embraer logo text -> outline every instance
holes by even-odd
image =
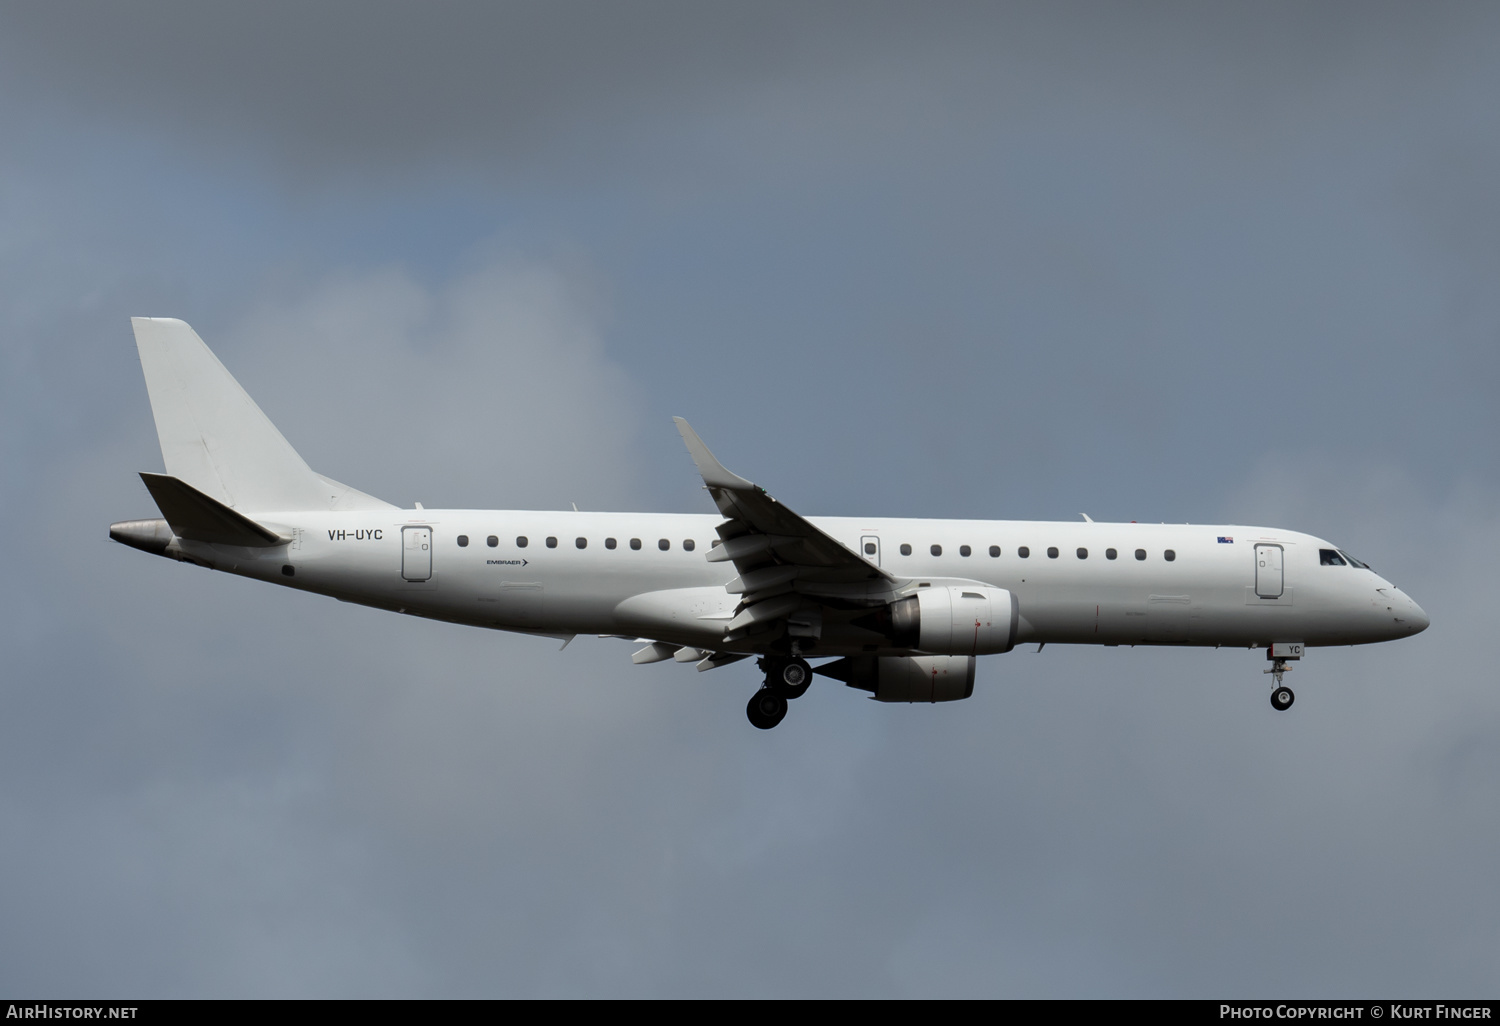
[[[328,536],[330,541],[355,540],[382,540],[383,534],[381,529],[366,530],[362,529],[351,531],[329,529]]]

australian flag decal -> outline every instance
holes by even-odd
[[[1219,536],[1217,540],[1221,544],[1233,544],[1233,537]]]

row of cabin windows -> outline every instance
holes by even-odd
[[[693,552],[697,546],[693,539],[684,539],[681,544],[684,551]],[[516,548],[526,548],[529,544],[528,536],[518,536],[515,540]],[[1029,558],[1031,554],[1030,547],[1022,546],[1015,550],[1020,558]],[[667,551],[672,547],[669,539],[662,538],[657,543],[658,550]],[[1083,560],[1088,558],[1090,552],[1084,546],[1076,549],[1076,558]],[[998,558],[1002,553],[999,545],[990,545],[988,551],[991,558]],[[959,547],[959,555],[966,558],[972,555],[972,548],[966,544]],[[587,549],[588,539],[580,536],[574,540],[577,549]],[[605,548],[612,550],[617,548],[617,538],[607,537],[604,542]],[[486,538],[486,544],[492,548],[499,546],[499,536],[491,535]],[[1114,548],[1107,548],[1104,555],[1107,560],[1118,559],[1118,551]],[[468,535],[458,535],[457,540],[458,547],[468,547],[470,539]],[[641,538],[631,538],[628,546],[633,550],[640,550],[642,546]],[[934,544],[929,547],[932,556],[941,556],[944,548],[939,544]],[[549,536],[544,540],[547,548],[556,548],[559,540],[554,536]],[[899,548],[901,555],[910,556],[913,550],[910,544],[902,543]],[[1134,558],[1142,562],[1147,559],[1146,549],[1135,549]],[[1165,549],[1162,557],[1167,561],[1175,561],[1176,555],[1175,550]],[[1059,558],[1059,548],[1050,546],[1047,550],[1047,558]],[[875,543],[866,543],[864,547],[867,555],[876,555]]]
[[[1022,546],[1015,551],[1020,558],[1029,558],[1031,554],[1030,547]],[[991,558],[998,558],[1002,553],[999,545],[990,545],[988,551]],[[1076,558],[1083,560],[1088,558],[1090,552],[1084,547],[1076,548]],[[944,548],[939,544],[934,544],[929,547],[932,556],[941,556]],[[966,557],[972,555],[972,548],[966,544],[959,547],[959,556]],[[1105,559],[1114,560],[1118,558],[1118,551],[1114,548],[1106,548]],[[903,543],[899,549],[902,556],[910,556],[913,550],[911,545]],[[1058,547],[1050,547],[1046,550],[1048,558],[1057,559],[1060,553]],[[1136,549],[1133,554],[1137,560],[1143,561],[1147,559],[1146,549]],[[1176,557],[1175,550],[1165,549],[1162,557],[1167,561],[1174,561]],[[866,555],[874,555],[876,550],[874,543],[867,543],[865,547]]]
[[[656,544],[660,551],[668,551],[671,547],[671,540],[662,537]],[[526,548],[529,544],[529,538],[525,535],[516,537],[515,544],[517,548]],[[696,542],[692,539],[684,539],[681,544],[684,550],[690,552],[695,550]],[[584,549],[588,547],[588,539],[582,536],[575,538],[575,548]],[[630,538],[629,543],[630,550],[642,550],[641,538]],[[499,536],[491,535],[486,538],[487,547],[494,548],[499,546]],[[604,541],[605,548],[612,550],[617,548],[617,538],[607,537]],[[457,535],[457,543],[459,547],[468,547],[470,540],[468,535]],[[549,536],[544,540],[547,548],[556,548],[559,540],[554,536]]]

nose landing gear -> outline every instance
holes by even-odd
[[[770,729],[779,724],[786,714],[788,701],[802,696],[811,684],[812,670],[806,660],[797,655],[789,659],[766,656],[757,663],[766,675],[764,686],[752,696],[747,707],[747,716],[752,725],[760,729]]]
[[[1262,673],[1272,675],[1275,683],[1271,697],[1271,705],[1280,712],[1291,707],[1295,699],[1294,692],[1283,684],[1283,675],[1294,668],[1288,664],[1290,660],[1300,659],[1304,646],[1300,643],[1280,643],[1271,645],[1266,654],[1273,665]]]

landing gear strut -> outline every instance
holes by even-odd
[[[777,725],[786,715],[788,701],[801,697],[806,692],[812,681],[812,669],[805,659],[795,656],[789,659],[768,656],[760,659],[758,665],[765,673],[765,685],[752,696],[747,707],[747,715],[751,723],[759,729],[769,729]]]

